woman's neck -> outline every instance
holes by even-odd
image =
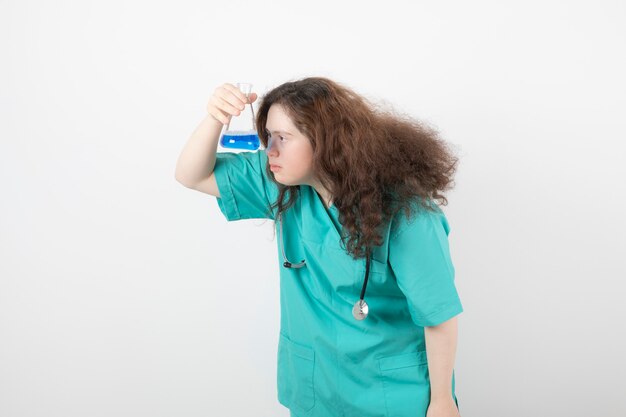
[[[332,199],[332,195],[325,189],[321,186],[317,185],[313,185],[313,187],[318,194],[322,200],[324,204],[327,209],[333,204]]]

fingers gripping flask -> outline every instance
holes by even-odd
[[[225,148],[255,150],[259,148],[260,142],[256,128],[254,112],[252,103],[247,102],[245,107],[238,116],[233,114],[220,140],[220,145]],[[248,98],[251,92],[252,83],[236,83],[237,88]]]

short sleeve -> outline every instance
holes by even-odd
[[[437,207],[435,213],[421,209],[409,221],[404,216],[397,233],[389,239],[389,262],[397,281],[399,287],[406,297],[412,320],[419,326],[435,326],[444,322],[461,313],[463,308],[454,283],[455,271],[451,258],[449,249],[448,236],[450,228],[444,213]]]
[[[278,187],[266,173],[267,155],[262,151],[251,152],[246,151],[237,153],[231,152],[220,152],[216,154],[214,173],[220,195],[217,199],[218,206],[228,221],[232,221],[244,219],[267,218],[274,219],[274,210],[270,211],[271,204],[278,198]]]

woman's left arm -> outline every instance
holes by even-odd
[[[456,404],[452,395],[452,388],[451,384],[456,352],[457,340],[457,318],[454,317],[436,326],[424,326],[428,365],[431,389],[431,397],[427,417],[455,417],[459,416]]]

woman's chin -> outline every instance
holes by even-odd
[[[290,185],[286,183],[285,180],[280,173],[275,173],[277,172],[273,173],[273,178],[274,176],[275,181],[283,185]]]
[[[305,184],[300,177],[295,179],[291,177],[286,176],[281,170],[277,172],[273,172],[273,176],[275,181],[285,186],[297,186]]]
[[[298,183],[293,181],[290,181],[285,177],[279,173],[274,173],[274,177],[275,181],[285,186],[293,186],[298,185]]]

